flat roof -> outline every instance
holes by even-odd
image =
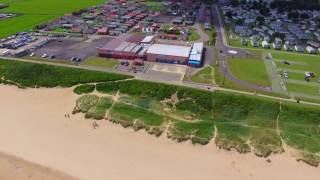
[[[148,48],[147,53],[152,54],[166,55],[171,56],[188,57],[189,57],[190,51],[191,51],[191,47],[185,46],[170,45],[164,44],[153,44]]]

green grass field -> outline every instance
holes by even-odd
[[[25,1],[21,0],[3,0],[0,2],[10,5],[8,8],[1,9],[0,12],[6,12],[15,13],[19,14],[19,16],[0,21],[0,38],[22,31],[27,31],[33,28],[35,25],[43,23],[63,15],[63,14],[68,13],[89,7],[104,2],[104,0],[45,0],[47,1],[39,0],[29,0]]]
[[[287,89],[288,87],[289,92],[298,93],[303,97],[303,94],[314,96],[320,96],[319,92],[320,88],[320,84],[318,85],[314,85],[306,83],[304,79],[305,74],[303,73],[308,72],[314,72],[315,74],[315,78],[311,78],[311,81],[313,84],[318,82],[318,80],[320,77],[320,60],[319,56],[299,54],[295,54],[279,52],[274,52],[273,51],[272,56],[275,61],[278,68],[288,71],[289,77],[289,79],[292,79],[296,81],[301,81],[299,82],[304,83],[306,84],[301,84],[290,82],[291,83],[286,83]],[[283,61],[286,61],[290,63],[290,65],[284,64]]]
[[[264,86],[270,86],[271,84],[270,80],[266,71],[265,65],[262,59],[256,58],[239,58],[235,57],[229,59],[229,63],[230,69],[233,75],[242,80],[245,80],[249,82]]]
[[[112,68],[116,67],[119,63],[120,62],[114,59],[109,59],[97,57],[88,57],[90,58],[86,59],[82,65],[97,67],[106,68]]]

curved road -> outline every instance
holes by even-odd
[[[224,28],[222,19],[219,12],[217,5],[213,5],[212,8],[212,12],[214,19],[214,23],[217,35],[217,40],[216,45],[219,51],[218,56],[218,61],[220,66],[220,70],[222,74],[224,74],[225,78],[226,78],[238,84],[251,89],[256,90],[268,91],[272,91],[272,88],[268,86],[262,86],[243,80],[240,79],[234,76],[231,72],[229,68],[228,62],[227,58],[235,55],[238,57],[248,57],[249,53],[246,51],[242,49],[235,48],[229,47]],[[238,53],[236,54],[230,54],[229,51],[235,51]]]

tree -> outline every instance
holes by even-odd
[[[306,13],[301,13],[300,16],[301,19],[308,19],[309,17],[310,16]]]
[[[259,10],[260,14],[261,14],[265,16],[268,16],[270,12],[270,9],[266,7],[263,7]]]
[[[231,11],[227,11],[225,15],[226,16],[229,18],[232,18],[233,14]]]
[[[239,0],[230,0],[232,6],[235,7],[239,5],[240,4]]]
[[[265,18],[262,16],[258,16],[256,17],[256,21],[257,21],[259,25],[263,25],[265,21]]]
[[[235,24],[240,25],[242,25],[244,23],[244,19],[237,19],[235,23]]]

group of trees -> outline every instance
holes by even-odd
[[[320,10],[320,1],[318,0],[293,0],[289,1],[283,0],[276,0],[270,3],[270,8],[275,9],[276,9],[280,12],[289,12],[295,10]]]
[[[276,9],[280,12],[289,12],[291,11],[300,9],[301,10],[320,10],[320,1],[318,0],[289,0],[291,1],[283,0],[275,0],[270,3],[270,8],[272,9]],[[255,9],[259,9],[263,12],[259,12],[264,15],[269,13],[269,9],[267,3],[261,0],[256,1],[236,0],[230,0],[231,6],[235,7],[241,4],[246,4],[250,6],[250,8]]]

